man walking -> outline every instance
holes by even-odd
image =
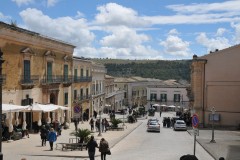
[[[94,148],[98,148],[98,144],[97,143],[94,139],[94,136],[91,136],[91,137],[88,143],[87,142],[88,153],[90,160],[94,160],[95,158],[95,153],[96,149]]]

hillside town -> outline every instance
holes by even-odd
[[[213,123],[215,128],[222,129],[235,130],[240,129],[240,111],[238,99],[240,93],[239,80],[240,77],[238,69],[240,65],[238,61],[239,56],[240,45],[221,50],[217,50],[204,56],[200,56],[194,55],[191,67],[191,83],[183,80],[179,81],[173,79],[165,80],[133,76],[129,77],[113,77],[107,74],[107,70],[104,65],[96,63],[89,58],[79,57],[74,56],[73,53],[76,46],[66,42],[42,35],[33,31],[28,30],[2,22],[0,22],[1,75],[2,117],[2,124],[9,128],[7,132],[13,132],[13,130],[18,128],[38,133],[40,127],[44,124],[50,123],[62,125],[67,129],[75,122],[87,121],[96,115],[103,117],[112,113],[118,113],[122,116],[125,112],[136,111],[140,108],[144,109],[142,118],[145,118],[146,114],[150,109],[154,108],[155,112],[159,112],[161,118],[161,113],[167,111],[174,112],[189,113],[191,116],[197,113],[199,120],[198,128],[211,128]],[[29,135],[30,133],[24,132],[21,138]],[[21,106],[23,109],[15,109],[14,106]]]

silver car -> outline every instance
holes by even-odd
[[[187,128],[186,124],[184,120],[176,120],[175,125],[174,123],[174,128],[172,129],[177,130],[185,130],[186,132]]]
[[[147,130],[148,132],[153,131],[160,132],[160,123],[159,125],[158,121],[150,121],[147,125]]]

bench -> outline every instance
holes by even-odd
[[[58,147],[58,145],[61,145],[62,150],[66,150],[70,149],[71,151],[74,150],[80,149],[82,151],[85,146],[86,151],[87,149],[87,144],[85,143],[57,143],[56,146],[56,150]]]
[[[122,130],[123,132],[124,128],[125,127],[109,127],[108,130],[113,130],[111,131],[118,130],[116,131]]]

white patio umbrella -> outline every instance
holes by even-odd
[[[2,104],[2,111],[3,113],[14,112],[18,112],[26,109],[30,106],[23,106],[11,104]]]
[[[175,108],[177,106],[171,105],[167,107],[171,108]]]
[[[154,104],[151,106],[160,107],[160,104]]]

